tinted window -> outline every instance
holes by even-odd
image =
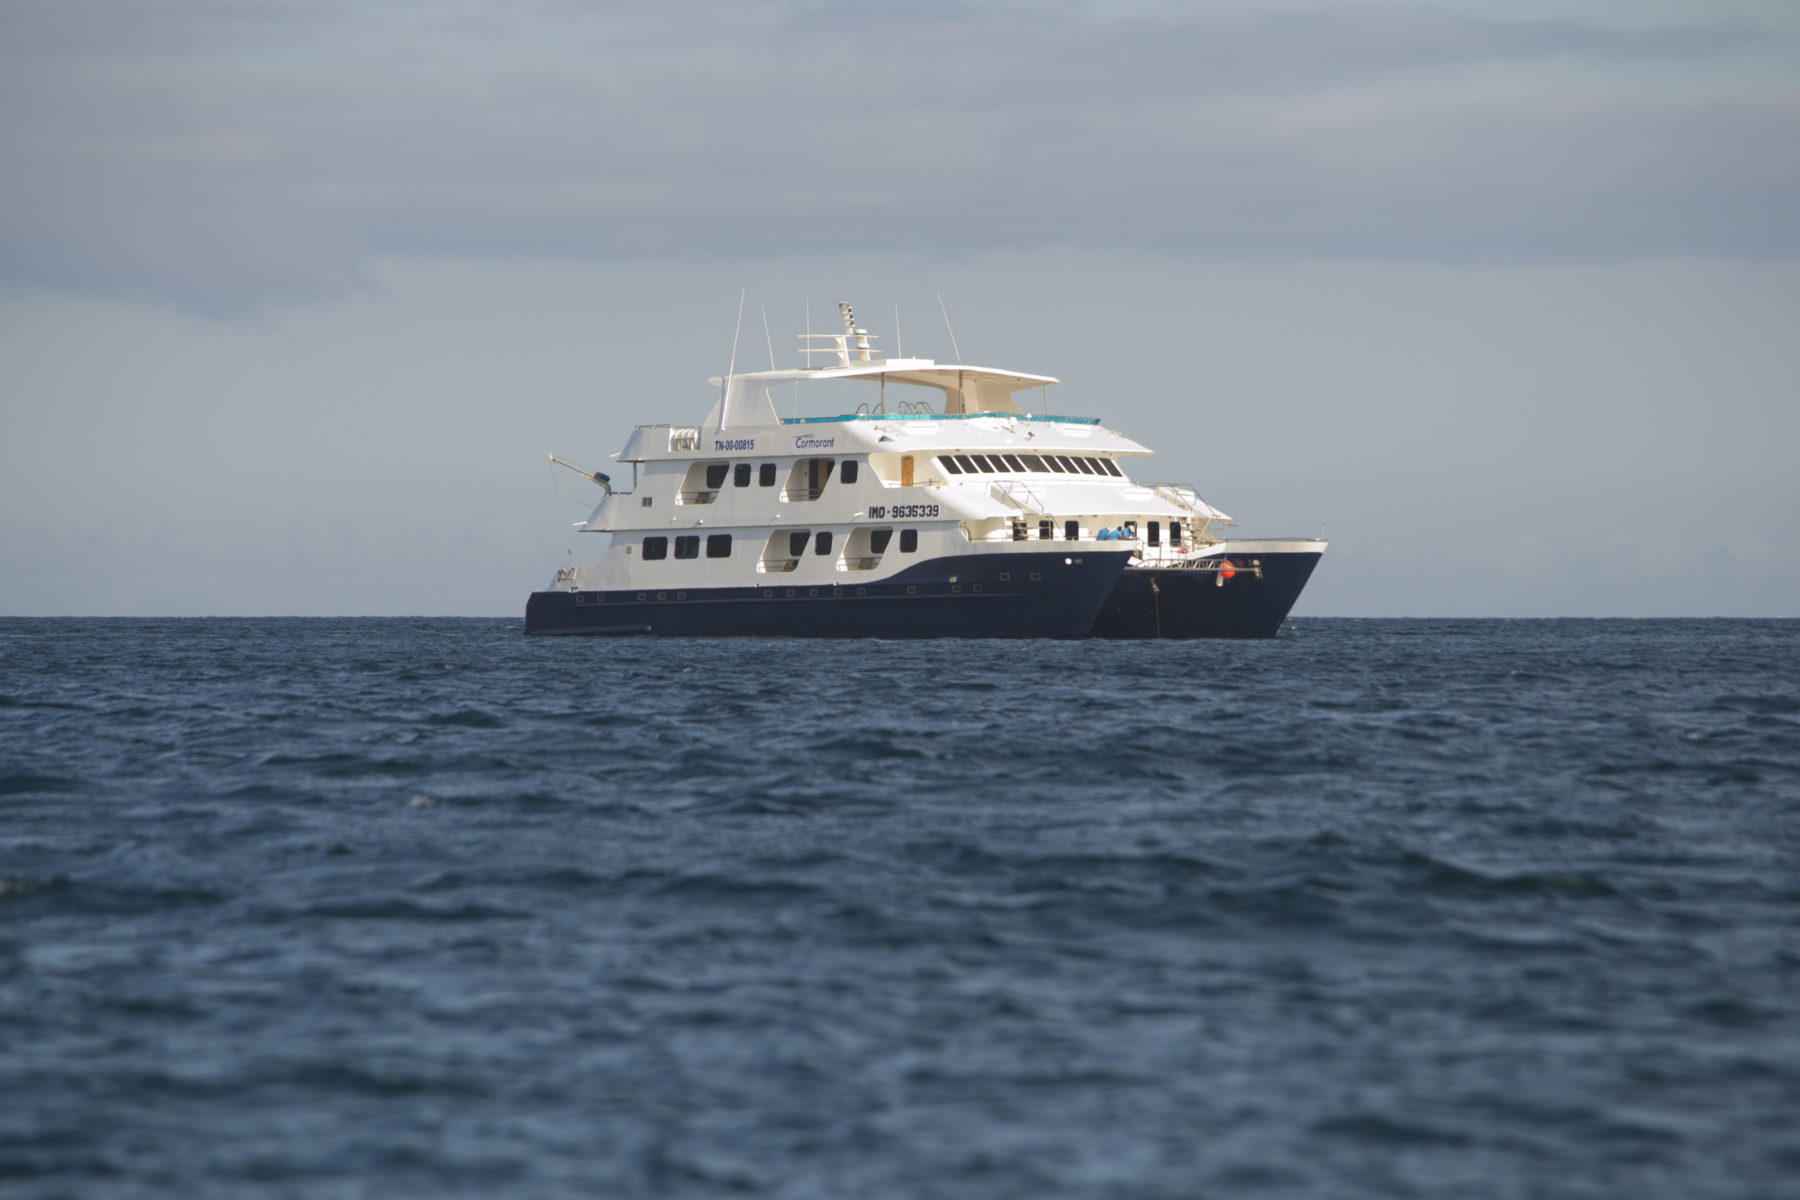
[[[735,464],[733,471],[734,477],[734,487],[746,487],[750,485],[752,472],[751,465],[747,463]]]
[[[1023,463],[1019,457],[1011,454],[1003,455],[1006,465],[1015,472],[1024,472],[1026,469]]]
[[[1003,469],[1002,465],[998,462],[997,457],[978,455],[973,455],[976,464],[985,473],[997,473]]]
[[[1079,523],[1075,520],[1069,520],[1065,522],[1065,539],[1072,541],[1079,540]]]
[[[1039,540],[1053,540],[1053,522],[1048,519],[1042,519],[1039,523]]]
[[[830,531],[820,531],[816,536],[814,541],[815,555],[827,555],[831,552],[832,540],[832,535]]]
[[[884,553],[891,540],[893,531],[888,528],[871,530],[870,545],[872,554],[877,555]]]
[[[1118,477],[1124,477],[1124,473],[1115,460],[1108,458],[1100,461],[1110,475]]]
[[[1084,460],[1091,468],[1094,474],[1099,475],[1106,475],[1108,472],[1102,459],[1097,458],[1089,458]]]
[[[720,464],[708,464],[705,471],[706,487],[710,490],[720,488],[724,483],[728,470],[728,464],[718,463]]]
[[[790,532],[788,547],[790,557],[798,557],[804,554],[809,536],[806,531]]]
[[[1169,531],[1171,544],[1176,545],[1180,545],[1182,529],[1180,521],[1171,521]]]
[[[904,553],[911,553],[917,551],[918,533],[916,529],[907,528],[901,531],[900,538],[900,550]]]
[[[1034,455],[1021,455],[1020,460],[1023,464],[1025,469],[1034,472],[1044,472],[1048,469],[1044,465],[1043,459]]]
[[[727,533],[707,535],[706,544],[706,557],[711,558],[719,558],[730,557],[732,542],[732,535]]]
[[[775,485],[777,468],[775,463],[762,463],[759,469],[759,486],[766,487],[771,487]]]
[[[847,460],[842,465],[840,471],[840,481],[845,484],[852,484],[856,482],[858,477],[858,462],[854,460]]]
[[[1066,473],[1066,469],[1055,455],[1045,455],[1044,461],[1049,470],[1056,473]]]
[[[1079,472],[1087,474],[1096,474],[1098,473],[1088,458],[1077,457],[1072,460]]]
[[[946,472],[950,474],[959,474],[963,473],[963,469],[955,460],[954,456],[945,455],[939,457],[939,463]]]
[[[684,535],[675,537],[675,559],[693,559],[699,556],[699,535]]]
[[[653,536],[645,538],[642,544],[642,557],[647,560],[660,560],[666,558],[668,547],[668,538],[664,536]]]
[[[976,465],[972,456],[966,455],[956,455],[954,457],[965,473],[976,473],[979,469]]]
[[[1160,522],[1153,520],[1146,523],[1146,538],[1148,546],[1160,546]]]

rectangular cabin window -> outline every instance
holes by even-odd
[[[1065,522],[1065,539],[1071,541],[1077,541],[1080,537],[1079,522],[1076,520],[1069,520]]]
[[[900,535],[900,552],[905,553],[912,553],[917,550],[918,538],[918,531],[912,528],[902,529]]]
[[[1092,475],[1099,473],[1092,464],[1090,459],[1082,457],[1074,457],[1073,461],[1080,473]]]
[[[729,465],[725,463],[707,464],[705,471],[706,489],[715,491],[723,486],[728,470]]]
[[[1108,473],[1103,461],[1098,458],[1091,458],[1086,459],[1096,475],[1107,475]]]
[[[1039,522],[1038,533],[1039,540],[1053,540],[1054,532],[1054,524],[1052,520],[1048,519],[1041,519]]]
[[[750,485],[752,472],[751,463],[737,463],[733,469],[733,482],[735,487],[746,487]]]
[[[832,545],[832,533],[828,531],[819,531],[814,540],[814,551],[816,555],[824,556],[830,554]]]
[[[1042,458],[1035,455],[1022,455],[1018,457],[1026,470],[1037,473],[1043,473],[1047,471]]]
[[[953,456],[962,469],[964,473],[972,474],[976,473],[980,470],[975,463],[972,456],[960,454]]]
[[[1115,460],[1111,458],[1105,458],[1100,461],[1108,473],[1113,476],[1122,478],[1125,477],[1121,468]]]
[[[988,473],[998,473],[1001,468],[994,459],[984,455],[977,454],[971,456],[981,472]]]
[[[683,535],[675,537],[675,558],[681,560],[698,558],[699,553],[699,535]]]
[[[1171,546],[1178,547],[1181,545],[1182,530],[1181,522],[1177,521],[1171,521],[1169,528],[1169,537]]]
[[[804,554],[810,535],[809,531],[796,531],[789,534],[789,557],[798,558]]]
[[[731,555],[732,535],[728,533],[708,534],[706,541],[706,557],[711,558],[725,558]]]
[[[879,555],[885,552],[891,540],[893,532],[892,528],[878,528],[870,531],[870,549],[873,554]]]
[[[840,481],[845,484],[853,484],[857,482],[859,469],[857,460],[845,460],[840,467]]]
[[[900,483],[902,487],[910,487],[914,485],[914,455],[903,455],[900,462],[901,470]]]
[[[666,558],[668,549],[668,538],[664,536],[651,536],[644,538],[642,545],[642,557],[646,560],[661,560]]]
[[[1160,534],[1160,521],[1152,520],[1146,523],[1146,537],[1147,545],[1153,547],[1161,545]]]
[[[1011,454],[1006,454],[1003,457],[1006,464],[1011,471],[1022,473],[1026,471],[1027,469],[1022,461],[1018,456]]]
[[[955,456],[949,455],[940,455],[938,459],[939,465],[946,474],[959,475],[963,473],[963,469],[955,460]]]
[[[776,463],[762,463],[759,468],[759,475],[758,484],[762,487],[772,487],[776,484],[777,468]]]
[[[1062,465],[1057,456],[1051,455],[1044,455],[1043,460],[1048,469],[1054,473],[1066,473],[1066,468]]]

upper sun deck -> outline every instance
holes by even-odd
[[[873,344],[878,337],[856,326],[850,305],[840,304],[843,326],[840,332],[801,335],[806,366],[715,377],[708,382],[720,389],[717,401],[699,426],[640,426],[616,458],[633,463],[697,452],[757,450],[781,452],[775,447],[754,444],[787,426],[839,425],[850,442],[863,448],[917,438],[935,441],[945,432],[960,431],[984,443],[1005,443],[1020,435],[1028,441],[1049,434],[1054,440],[1099,438],[1116,442],[1117,453],[1144,454],[1149,450],[1099,426],[1100,418],[1026,413],[1014,394],[1060,382],[1055,377],[962,363],[943,364],[926,358],[886,358]],[[824,415],[780,416],[776,401],[799,408],[802,390],[811,395],[818,384],[874,384],[876,393],[847,406],[840,394]],[[936,391],[942,399],[889,397],[889,384],[912,391]],[[813,366],[813,358],[828,355],[829,365]],[[667,440],[653,434],[654,430],[668,430]],[[835,385],[825,391],[842,393]]]

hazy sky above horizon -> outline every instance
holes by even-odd
[[[942,293],[967,360],[1059,376],[1051,410],[1095,415],[1159,452],[1139,477],[1192,482],[1248,535],[1329,535],[1334,543],[1297,611],[1322,615],[1800,615],[1800,470],[1800,7],[1770,2],[1156,3],[673,3],[0,0],[0,614],[514,614],[582,541],[567,530],[583,508],[549,473],[545,450],[601,468],[636,423],[698,421],[729,356],[740,288],[749,292],[739,363],[767,366],[762,307],[784,366],[809,304],[816,329],[845,298],[891,349],[896,305],[907,353],[952,359],[936,296]]]

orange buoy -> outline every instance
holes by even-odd
[[[1218,571],[1220,578],[1225,579],[1232,579],[1235,575],[1235,563],[1230,558],[1226,558],[1221,561]]]

